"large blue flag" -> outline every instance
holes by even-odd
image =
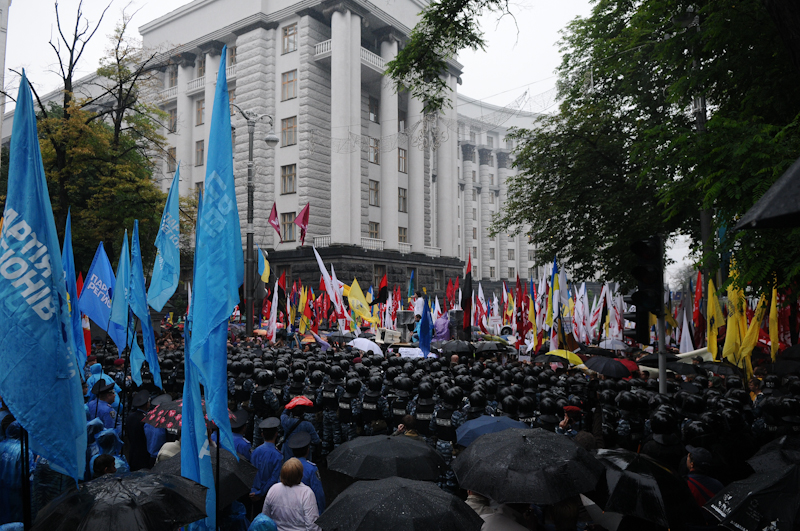
[[[71,209],[69,208],[67,217],[65,231],[62,255],[62,267],[64,271],[68,305],[73,336],[73,341],[72,348],[75,352],[76,362],[79,367],[83,367],[86,363],[87,354],[86,347],[83,337],[83,331],[81,315],[78,302],[76,275],[75,269],[71,235]]]
[[[198,217],[196,233],[195,267],[192,305],[193,309],[193,327],[189,355],[198,370],[199,381],[204,385],[207,414],[220,429],[222,446],[236,455],[227,410],[227,335],[228,319],[239,301],[238,290],[244,279],[244,268],[240,226],[234,183],[229,100],[225,64],[227,50],[224,46],[221,56],[211,123],[202,213]]]
[[[163,389],[155,342],[154,332],[146,297],[145,283],[139,239],[138,220],[135,219],[131,247],[131,264],[130,285],[128,293],[130,307],[134,314],[139,318],[143,336],[144,356],[148,364],[156,386]]]
[[[129,311],[128,296],[130,277],[130,256],[128,244],[128,238],[126,229],[117,267],[115,284],[112,294],[112,301],[109,325],[109,334],[114,341],[121,355],[127,344],[129,344],[133,335],[132,316]]]
[[[115,285],[115,276],[110,262],[104,248],[103,242],[100,242],[88,272],[80,298],[79,304],[81,312],[91,319],[95,324],[108,332],[115,344],[124,346],[125,342],[124,329],[121,337],[114,337],[112,330],[116,333],[117,329],[109,326],[110,322],[112,302],[112,292]]]
[[[32,450],[47,459],[52,467],[78,480],[84,474],[87,439],[80,371],[71,348],[73,340],[59,245],[40,152],[35,113],[28,80],[23,70],[15,109],[3,227],[0,237],[0,368],[0,394],[12,413],[28,433]]]
[[[159,249],[154,265],[147,297],[148,304],[159,313],[164,305],[174,293],[178,285],[180,265],[179,238],[180,240],[179,219],[179,168],[175,173],[165,206],[158,234],[155,241],[155,246]]]
[[[433,324],[427,297],[426,295],[420,323],[419,340],[419,347],[423,353],[424,357],[427,358],[430,352],[432,338]]]

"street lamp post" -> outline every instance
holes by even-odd
[[[279,140],[273,129],[274,125],[272,116],[265,114],[258,114],[244,111],[237,104],[232,104],[240,113],[246,121],[248,129],[248,154],[247,177],[247,215],[246,238],[244,292],[245,302],[246,337],[250,338],[253,334],[253,329],[255,278],[254,241],[254,160],[253,156],[254,136],[256,123],[263,119],[268,119],[270,130],[264,140],[268,147],[275,147]]]

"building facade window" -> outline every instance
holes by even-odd
[[[202,125],[204,123],[205,99],[200,99],[196,101],[196,126]]]
[[[372,285],[375,291],[375,295],[377,298],[377,291],[381,281],[386,273],[386,266],[381,264],[373,264],[373,280]]]
[[[286,242],[291,241],[295,241],[295,226],[294,221],[296,217],[296,212],[291,212],[289,213],[282,213],[281,216],[282,240]]]
[[[444,283],[444,270],[434,270],[434,289],[439,292],[445,288]]]
[[[473,201],[477,201],[477,193],[476,189],[473,188],[472,193],[472,199]]]
[[[474,131],[470,131],[469,135],[470,141],[470,142],[474,144],[476,141],[476,134]]]
[[[407,228],[405,227],[398,227],[398,241],[401,243],[408,243],[408,237]]]
[[[508,260],[511,261],[515,260],[515,250],[513,249],[508,249]]]
[[[514,144],[513,140],[509,139],[507,140],[506,141],[506,148],[509,150],[513,150],[514,148]]]
[[[373,97],[369,97],[368,112],[369,110],[369,120],[374,123],[379,123],[379,100]]]
[[[369,237],[373,239],[379,239],[380,237],[380,224],[377,222],[369,222]]]
[[[494,205],[495,203],[495,195],[494,193],[490,193],[490,204]]]
[[[380,164],[380,151],[379,140],[375,138],[368,137],[368,162],[375,164]]]
[[[195,154],[195,166],[203,166],[205,157],[204,154],[204,140],[196,141]]]
[[[228,66],[232,66],[236,64],[237,54],[237,48],[234,44],[233,46],[228,46],[227,51],[227,58]]]
[[[407,166],[407,150],[403,148],[398,148],[398,171],[402,173],[408,173]]]
[[[495,184],[494,179],[494,174],[489,174],[490,181],[490,185],[494,186],[493,185]]]
[[[406,111],[400,110],[398,110],[398,132],[404,132],[406,128],[406,126],[407,116]]]
[[[476,171],[473,170],[472,173],[472,181],[475,182],[477,181],[477,176]]]
[[[177,130],[177,108],[172,108],[167,111],[168,113],[168,124],[167,128],[169,133],[175,133]]]
[[[494,260],[495,258],[495,250],[494,248],[490,248],[489,251],[489,258],[490,260]]]
[[[195,183],[195,191],[196,199],[199,201],[202,197],[204,193],[204,182],[200,181],[202,182],[199,182]]]
[[[297,144],[297,116],[284,119],[281,120],[281,143],[282,147],[293,145]]]
[[[508,270],[508,278],[510,279],[514,279],[516,276],[515,268],[513,267],[509,267]]]
[[[206,64],[206,59],[205,54],[200,54],[197,64],[197,78],[201,78],[205,76]]]
[[[280,278],[285,275],[287,286],[292,284],[292,270],[291,265],[282,265],[277,267],[276,278]]]
[[[281,194],[291,194],[296,192],[296,164],[281,166]]]
[[[378,207],[380,204],[380,182],[373,180],[369,180],[369,205]]]
[[[473,226],[472,233],[473,240],[477,240],[477,228]]]
[[[296,51],[297,49],[297,24],[296,23],[283,27],[282,38],[282,53],[284,54]]]
[[[407,188],[398,188],[398,212],[408,212],[407,203]]]
[[[495,276],[495,267],[491,266],[489,268],[489,276],[490,278],[494,278]]]
[[[535,259],[535,251],[531,249],[532,250],[528,250],[528,261],[533,262]]]
[[[296,69],[282,74],[282,84],[281,97],[282,101],[297,98],[297,71]]]
[[[473,220],[477,220],[477,210],[478,209],[474,208],[472,210],[472,218]]]
[[[231,116],[235,114],[235,109],[234,105],[236,100],[235,93],[235,89],[230,89],[228,92],[229,96],[230,112]]]
[[[494,140],[492,136],[488,136],[487,134],[487,146],[491,148],[493,147],[493,140]]]
[[[169,147],[167,151],[167,172],[171,173],[175,172],[177,168],[176,153],[176,147]]]
[[[167,74],[167,88],[172,88],[177,86],[178,80],[178,72],[177,67],[169,67]]]
[[[472,257],[476,259],[477,259],[477,247],[473,247],[472,250]]]

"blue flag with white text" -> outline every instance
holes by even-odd
[[[430,352],[432,338],[433,324],[427,296],[426,295],[420,322],[419,339],[419,347],[423,353],[424,357],[427,358]]]
[[[107,331],[116,345],[124,345],[125,341],[124,333],[121,338],[114,336],[110,323],[112,300],[112,293],[115,282],[115,276],[110,262],[104,248],[103,242],[100,242],[88,272],[86,278],[79,302],[80,311],[92,320],[98,326]]]
[[[87,441],[86,422],[80,372],[83,368],[76,365],[66,289],[58,240],[41,157],[34,106],[27,77],[23,70],[15,109],[3,227],[0,237],[0,362],[0,396],[28,434],[32,452],[42,456],[57,470],[77,480],[84,476]]]
[[[73,335],[73,347],[76,358],[76,363],[79,367],[83,367],[86,363],[87,354],[86,347],[83,337],[83,331],[81,315],[78,302],[77,287],[71,233],[71,208],[68,213],[66,222],[62,256],[62,266],[64,273],[70,319]],[[82,371],[79,371],[82,377]]]
[[[145,283],[139,238],[138,220],[135,220],[131,244],[131,264],[130,285],[128,293],[128,302],[132,311],[139,319],[143,337],[144,355],[156,386],[163,389],[155,342],[154,332],[146,297]]]
[[[130,277],[130,256],[128,244],[128,237],[126,228],[116,272],[116,278],[112,300],[109,330],[109,334],[117,346],[120,356],[133,335],[132,316],[129,311],[128,296]]]
[[[164,305],[174,293],[178,285],[180,265],[179,241],[180,237],[179,220],[179,167],[174,176],[164,210],[155,244],[158,250],[154,265],[147,297],[148,304],[159,313]]]
[[[198,370],[198,379],[204,386],[207,415],[220,429],[220,440],[223,446],[236,455],[227,410],[227,341],[228,319],[239,301],[238,290],[244,279],[243,251],[233,172],[233,166],[229,98],[225,66],[227,47],[222,49],[211,122],[202,213],[198,217],[196,233],[195,267],[192,299],[193,325],[189,356]]]

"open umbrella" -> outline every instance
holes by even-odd
[[[786,376],[792,374],[800,373],[800,361],[786,359],[788,360],[779,360],[775,363],[766,366],[768,373],[782,376]]]
[[[603,471],[602,465],[584,449],[576,445],[570,438],[537,428],[533,429],[511,429],[481,436],[466,448],[451,464],[461,488],[477,492],[499,503],[531,503],[548,505],[594,489]]]
[[[616,359],[608,358],[601,356],[594,356],[586,360],[585,365],[590,369],[602,375],[614,378],[624,378],[630,376],[630,370]]]
[[[699,367],[715,374],[725,376],[731,376],[735,375],[739,376],[743,376],[743,370],[726,361],[720,362],[712,362],[707,362],[699,363]]]
[[[328,334],[327,341],[333,341],[343,343],[345,343],[351,340],[355,339],[355,335],[349,332],[342,333],[338,331]]]
[[[689,363],[677,362],[669,362],[665,365],[667,369],[677,374],[690,376],[693,375],[697,375],[703,370],[698,367],[694,365]]]
[[[630,347],[624,342],[620,340],[614,339],[606,339],[600,342],[599,347],[602,348],[612,350],[624,350]]]
[[[480,353],[484,352],[488,353],[497,352],[502,352],[506,351],[505,346],[498,343],[494,341],[483,341],[476,344],[475,351],[476,353]]]
[[[407,479],[398,477],[391,477],[375,481],[359,481],[349,487],[338,496],[315,522],[325,531],[473,531],[480,531],[483,521],[476,512],[457,497],[441,489],[434,483]]]
[[[800,466],[794,465],[787,468],[777,469],[754,474],[746,479],[729,484],[704,506],[719,522],[719,525],[735,531],[793,531],[800,522]]]
[[[547,354],[541,354],[536,356],[533,361],[537,363],[563,363],[567,362],[574,365],[579,365],[584,363],[584,360],[574,353],[564,350],[556,350],[545,353]]]
[[[597,452],[597,458],[606,468],[605,481],[601,481],[597,490],[598,498],[596,502],[606,511],[634,517],[671,529],[682,529],[687,519],[702,521],[702,517],[685,482],[655,461],[645,455],[619,449],[604,449]]]
[[[658,368],[659,358],[658,353],[651,353],[637,360],[638,365],[646,366],[654,368]],[[679,362],[681,358],[671,353],[665,353],[666,358],[666,362]]]
[[[441,348],[442,352],[446,354],[469,354],[474,352],[475,348],[472,344],[466,341],[460,340],[452,340],[443,344]]]
[[[626,367],[632,373],[639,370],[638,364],[632,360],[620,358],[616,360]]]
[[[106,475],[71,489],[53,500],[40,511],[32,529],[36,531],[143,531],[172,531],[177,528],[205,517],[206,487],[183,477],[145,472],[137,472],[126,475]]]
[[[514,428],[519,429],[530,429],[527,425],[521,422],[514,420],[509,417],[503,416],[494,417],[486,415],[481,416],[463,423],[456,431],[457,443],[461,446],[467,447],[479,437],[488,433],[494,433]]]
[[[757,472],[763,472],[778,469],[785,469],[795,464],[800,464],[800,436],[796,435],[785,435],[764,445],[754,456],[747,460],[748,464]]]
[[[800,159],[798,159],[784,173],[739,220],[735,226],[735,230],[760,228],[784,228],[800,226],[800,211],[797,206],[800,198]]]
[[[182,399],[181,399],[160,404],[146,413],[142,421],[157,428],[176,429],[181,426],[182,418]],[[201,403],[203,409],[205,420],[209,421],[205,408],[205,402],[204,399]],[[228,409],[228,415],[231,420],[235,418],[233,413]]]
[[[408,437],[396,437],[379,435],[358,437],[341,445],[328,455],[327,460],[328,468],[354,478],[373,480],[397,476],[409,479],[433,481],[438,478],[445,463],[441,456],[423,441],[414,440]]]
[[[374,342],[369,339],[362,337],[352,339],[347,345],[351,346],[356,349],[366,352],[371,352],[377,355],[382,356],[384,355],[381,347]]]
[[[249,493],[258,470],[246,460],[241,458],[237,460],[235,456],[225,449],[220,448],[220,465],[219,470],[220,486],[219,491],[220,495],[219,506],[224,507],[236,500],[241,496]],[[181,475],[181,455],[179,451],[175,456],[159,462],[151,469],[152,473]],[[217,463],[216,452],[211,452],[212,469],[216,470]]]

